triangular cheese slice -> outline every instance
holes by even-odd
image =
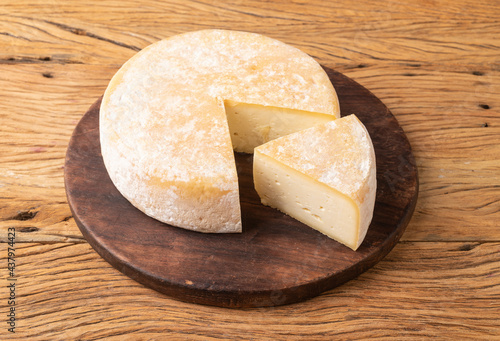
[[[238,185],[230,131],[227,118],[235,113],[229,111],[240,103],[237,114],[256,117],[255,122],[235,129],[234,133],[251,136],[236,145],[243,145],[242,151],[252,151],[253,147],[270,139],[339,117],[338,99],[326,73],[314,59],[297,49],[278,41],[261,35],[244,32],[217,30],[204,30],[178,35],[158,42],[142,50],[121,67],[111,81],[103,97],[100,112],[100,137],[102,156],[109,175],[116,187],[134,206],[156,219],[176,226],[203,232],[241,232],[241,224]],[[293,124],[285,129],[271,120],[284,114],[274,113],[274,107],[302,118],[301,125]],[[253,130],[259,131],[256,139]]]
[[[323,125],[311,128],[274,140],[256,148],[254,155],[254,184],[263,204],[276,208],[326,235],[355,250],[360,246],[366,234],[372,218],[376,192],[376,172],[375,155],[372,143],[366,128],[353,114]]]

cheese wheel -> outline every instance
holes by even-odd
[[[259,118],[246,125],[248,130],[258,130],[258,137],[250,141],[236,142],[244,145],[243,151],[251,151],[256,145],[303,128],[297,126],[274,133],[279,124],[266,124],[265,116],[275,119],[277,114],[267,114],[265,108],[279,108],[304,118],[309,126],[339,117],[339,108],[336,94],[325,72],[313,58],[295,48],[273,39],[253,33],[221,30],[203,30],[179,35],[157,42],[142,50],[122,66],[112,79],[103,97],[100,112],[100,137],[102,156],[109,175],[116,188],[136,207],[151,217],[172,225],[201,232],[241,232],[241,222],[237,175],[234,160],[231,131],[225,111],[236,106],[262,109],[245,116]],[[238,122],[236,134],[245,133]]]
[[[366,234],[373,215],[376,193],[376,169],[375,154],[371,139],[364,125],[353,114],[343,118],[276,139],[256,148],[254,156],[254,184],[263,204],[276,208],[326,235],[355,250],[360,246]]]

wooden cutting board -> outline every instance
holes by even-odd
[[[243,229],[242,234],[204,234],[173,227],[150,218],[134,207],[118,192],[109,178],[100,153],[99,134],[99,113],[100,99],[95,102],[77,125],[68,147],[65,166],[65,182],[68,201],[76,221],[85,238],[102,257],[117,269],[138,282],[175,298],[189,302],[227,307],[252,307],[281,305],[300,301],[320,294],[357,276],[377,263],[393,248],[403,233],[415,208],[418,191],[417,170],[408,140],[395,118],[383,103],[365,88],[342,74],[325,68],[337,91],[343,115],[355,113],[367,128],[372,138],[377,158],[377,177],[378,185],[374,216],[365,240],[356,252],[348,248],[276,210],[262,205],[253,187],[252,170],[252,155],[236,154],[240,189]]]

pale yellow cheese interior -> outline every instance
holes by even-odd
[[[263,204],[276,208],[326,235],[355,250],[360,246],[366,234],[372,218],[376,192],[376,176],[375,153],[368,133],[363,125],[354,115],[345,117],[274,140],[256,148],[254,156],[254,184]]]
[[[236,152],[253,153],[255,147],[280,137],[331,121],[336,118],[331,115],[300,110],[235,102],[227,99],[224,103],[233,147]]]
[[[352,199],[318,181],[263,154],[256,152],[255,157],[254,176],[255,186],[263,204],[276,208],[328,236],[354,249],[357,243],[359,234],[359,212],[358,208]]]

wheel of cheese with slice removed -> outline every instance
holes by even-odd
[[[376,166],[374,149],[369,134],[364,126],[354,114],[340,119],[279,138],[255,148],[254,161],[254,184],[263,204],[276,208],[326,235],[355,250],[360,246],[366,234],[373,215],[376,193]]]
[[[252,152],[254,147],[276,138],[327,122],[339,117],[339,106],[335,91],[326,73],[314,59],[296,48],[270,38],[252,33],[221,30],[204,30],[174,36],[149,46],[125,63],[112,79],[103,97],[100,112],[100,140],[103,159],[110,178],[118,190],[136,207],[151,217],[175,226],[203,232],[241,232],[241,223],[238,184],[233,151]]]

